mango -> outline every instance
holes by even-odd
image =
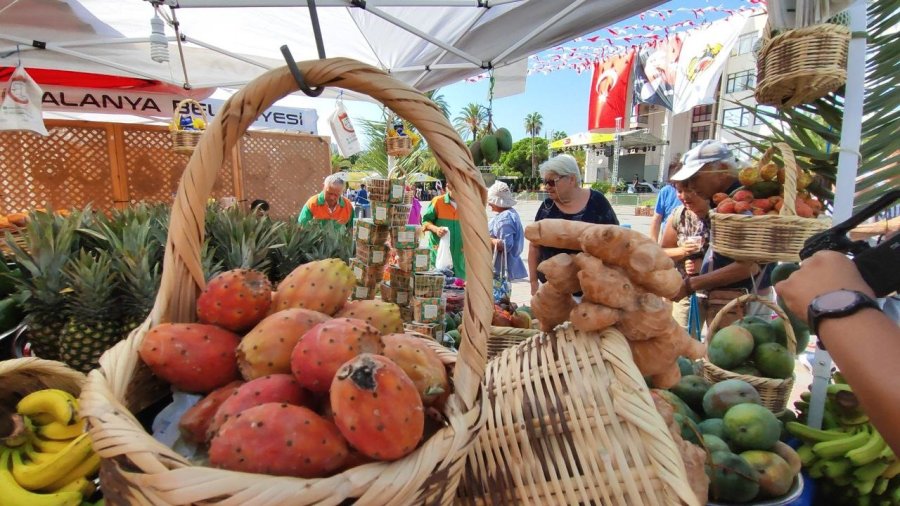
[[[701,421],[698,425],[699,430],[705,435],[710,435],[718,437],[724,440],[725,436],[724,427],[724,421],[720,418],[708,418],[708,419]]]
[[[695,410],[702,410],[702,405],[703,397],[708,389],[711,387],[711,384],[703,378],[693,374],[683,375],[679,383],[669,389],[673,393],[681,399],[690,407]]]
[[[673,419],[679,427],[681,431],[681,436],[684,440],[700,446],[700,438],[702,435],[696,423],[689,418],[678,413],[673,413]]]
[[[728,410],[734,406],[746,403],[750,403],[760,405],[761,401],[760,395],[753,386],[744,381],[736,379],[730,379],[715,384],[710,388],[704,396],[703,403],[704,411],[708,417],[717,418],[722,418]]]
[[[810,333],[808,327],[804,326],[801,328],[794,327],[794,330],[796,342],[796,353],[798,356],[806,351],[810,338]],[[785,326],[785,320],[779,317],[771,321],[770,324],[775,334],[775,342],[787,348],[787,334]]]
[[[699,423],[701,420],[700,416],[695,412],[683,401],[676,395],[668,390],[654,389],[653,392],[654,392],[671,404],[675,412],[690,419],[695,423]]]
[[[727,410],[723,419],[726,438],[736,447],[743,450],[770,450],[779,439],[781,432],[781,422],[769,410],[762,406],[748,403],[736,405]]]
[[[511,150],[513,142],[511,134],[508,129],[504,128],[498,128],[494,133],[497,139],[498,147],[501,152],[508,152]]]
[[[750,450],[740,454],[756,471],[759,475],[759,496],[773,498],[782,496],[789,491],[797,473],[792,474],[790,466],[783,458],[776,454],[768,451]]]
[[[703,443],[706,449],[709,453],[713,453],[717,451],[723,451],[730,452],[730,448],[724,440],[717,436],[710,434],[703,434]]]
[[[788,278],[791,274],[800,269],[799,263],[793,262],[784,262],[776,265],[773,269],[770,276],[773,285]]]
[[[481,140],[481,152],[486,162],[492,164],[499,160],[499,149],[497,137],[493,135],[485,135]]]
[[[785,347],[777,343],[772,342],[758,346],[754,352],[754,362],[759,370],[763,377],[782,379],[788,378],[792,376],[794,371],[795,359]]]
[[[745,375],[750,376],[760,377],[761,375],[760,371],[750,362],[746,362],[730,370],[737,374]]]
[[[782,191],[782,185],[773,181],[759,181],[749,186],[749,191],[752,192],[754,199],[763,199],[775,196],[780,195]]]
[[[708,345],[708,355],[710,362],[719,367],[728,370],[741,364],[749,357],[753,351],[754,343],[753,335],[745,328],[738,325],[731,325],[718,330],[713,336]]]
[[[736,324],[750,331],[753,338],[755,348],[762,344],[775,342],[776,336],[775,329],[767,321],[754,317],[749,317],[755,320],[745,321],[747,318],[741,320]]]
[[[709,498],[717,501],[738,502],[747,502],[756,497],[759,491],[759,476],[755,469],[741,456],[730,452],[718,451],[711,455],[711,462],[707,463],[705,467],[706,472],[710,479]]]
[[[696,374],[693,361],[683,356],[679,356],[677,359],[677,364],[681,373],[682,377]]]
[[[483,165],[484,161],[484,157],[482,153],[481,145],[480,141],[476,139],[476,140],[470,143],[468,147],[473,159],[475,167]]]

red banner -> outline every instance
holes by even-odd
[[[602,62],[594,64],[593,75],[591,83],[588,124],[588,130],[611,130],[615,128],[616,118],[622,118],[620,126],[627,126],[631,108],[628,98],[631,87],[629,82],[635,51],[631,50],[624,54],[611,57]]]

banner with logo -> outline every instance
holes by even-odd
[[[48,86],[44,91],[41,100],[44,110],[72,113],[99,113],[131,115],[154,118],[167,121],[171,118],[177,105],[184,97],[172,94],[110,89],[74,88],[70,87]],[[261,113],[252,126],[257,127],[317,134],[317,113],[315,109],[272,106]],[[225,101],[221,99],[203,98],[198,100],[211,121],[221,109]],[[199,114],[200,110],[194,110],[194,114]],[[191,106],[186,104],[183,109]]]
[[[627,127],[631,110],[630,92],[631,88],[630,84],[631,72],[635,52],[631,50],[624,54],[611,57],[594,65],[591,84],[588,123],[588,130],[614,130],[616,123],[616,118],[621,118],[621,127]]]
[[[684,38],[680,35],[671,35],[666,38],[643,47],[636,53],[633,68],[633,90],[634,102],[658,105],[670,110],[673,108],[677,70],[677,65]]]
[[[708,28],[691,33],[683,42],[677,65],[677,73],[675,85],[675,98],[672,110],[674,114],[690,111],[694,106],[713,103],[721,74],[733,47],[740,35],[747,19],[744,14],[737,14],[725,19],[712,23]]]
[[[48,132],[43,122],[41,104],[42,90],[20,64],[14,71],[5,85],[0,91],[0,130],[31,131],[47,137]]]

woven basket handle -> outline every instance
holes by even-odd
[[[796,216],[796,207],[795,203],[798,189],[797,186],[800,170],[796,162],[794,154],[790,146],[785,143],[775,143],[772,147],[768,148],[761,161],[767,162],[772,159],[775,149],[781,152],[784,164],[784,171],[785,177],[782,208],[779,214],[781,216]]]
[[[195,100],[188,98],[180,101],[174,109],[171,124],[180,130],[180,116],[182,108],[186,105],[189,104],[197,107],[200,111],[201,116],[205,124],[209,124],[205,109],[202,104]],[[188,114],[193,117],[193,107],[188,107]]]
[[[379,101],[415,126],[427,141],[438,163],[454,188],[454,198],[458,204],[466,260],[467,284],[460,350],[454,373],[455,392],[462,401],[465,413],[475,406],[486,363],[486,345],[493,309],[491,252],[486,223],[486,188],[466,146],[436,105],[421,93],[371,66],[347,58],[335,58],[297,63],[309,86],[335,86],[365,94]],[[277,100],[298,90],[298,86],[287,67],[280,67],[261,75],[229,99],[208,127],[195,150],[181,179],[173,207],[160,288],[151,317],[151,324],[169,321],[189,322],[195,319],[195,300],[205,283],[200,260],[207,198],[211,193],[218,171],[239,139],[260,114]]]
[[[752,302],[761,303],[771,309],[784,320],[787,339],[787,348],[792,355],[796,356],[796,337],[789,318],[785,311],[781,309],[778,305],[769,300],[754,294],[746,294],[732,300],[722,307],[709,325],[708,336],[707,341],[711,338],[719,328],[721,321],[728,312],[736,306]]]

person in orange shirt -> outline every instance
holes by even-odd
[[[325,178],[322,192],[309,198],[302,209],[298,217],[298,223],[302,225],[313,220],[324,221],[332,221],[339,225],[343,225],[350,229],[353,225],[354,213],[352,204],[343,195],[345,182],[339,174],[332,174]]]

